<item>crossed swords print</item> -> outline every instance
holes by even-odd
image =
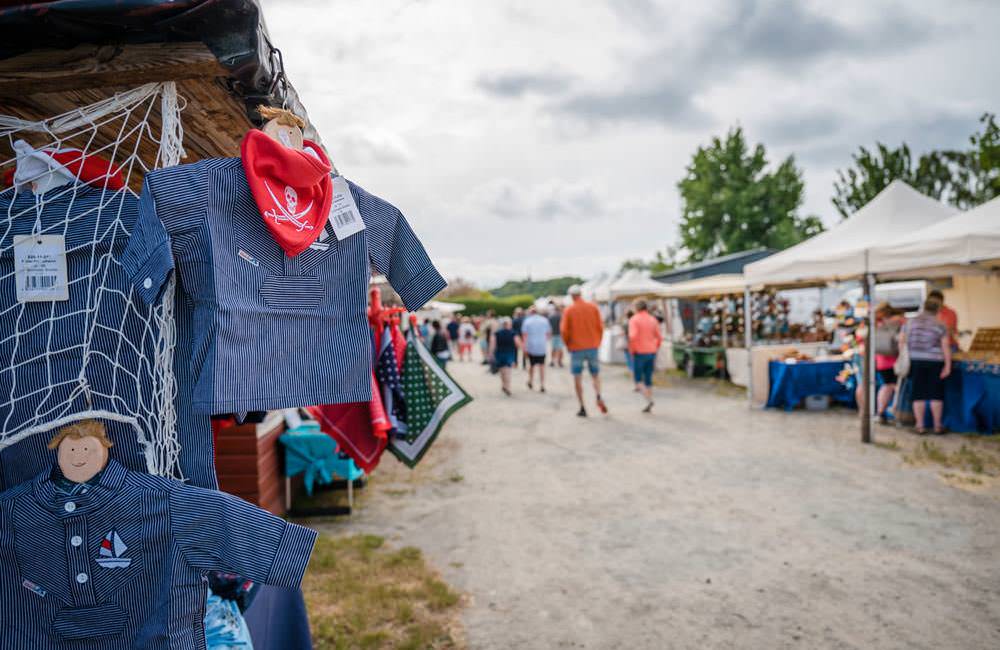
[[[265,180],[264,184],[274,203],[277,207],[264,213],[265,217],[274,219],[277,224],[286,221],[291,223],[297,228],[298,233],[306,229],[313,230],[314,226],[302,220],[302,219],[311,209],[313,205],[313,200],[302,210],[297,212],[295,210],[296,201],[292,200],[288,200],[288,209],[285,208],[275,195]]]

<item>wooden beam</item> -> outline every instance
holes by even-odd
[[[86,45],[67,50],[36,50],[0,61],[0,98],[39,93],[63,92],[88,88],[115,86],[137,86],[145,83],[209,77],[227,77],[228,72],[203,43],[160,43],[114,46],[102,46]]]

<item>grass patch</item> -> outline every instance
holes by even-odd
[[[449,475],[448,480],[453,483],[458,483],[464,481],[464,476],[461,474],[456,472]]]
[[[397,549],[387,546],[384,539],[375,535],[359,535],[340,537],[320,535],[302,587],[308,606],[314,646],[318,650],[360,650],[393,648],[428,649],[461,648],[462,644],[455,632],[461,597],[428,567],[420,550],[409,546]]]
[[[995,476],[1000,474],[1000,458],[992,454],[977,450],[964,443],[955,451],[949,452],[932,442],[923,440],[906,459],[909,463],[916,464],[934,463],[944,467],[964,470],[977,474],[986,474]]]
[[[891,440],[887,442],[877,441],[872,441],[875,446],[883,449],[895,451],[900,449],[899,445],[896,440]]]

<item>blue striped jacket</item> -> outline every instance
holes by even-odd
[[[0,225],[0,428],[12,434],[93,408],[123,415],[140,414],[138,426],[152,437],[146,422],[157,415],[151,411],[155,394],[174,387],[155,385],[149,367],[158,334],[147,304],[134,294],[130,277],[119,262],[138,218],[138,199],[129,192],[108,193],[84,184],[51,189],[40,202],[29,190],[15,193],[12,187],[0,193],[0,214],[5,217]],[[70,284],[68,301],[18,303],[15,285],[14,236],[32,233],[37,219],[41,225],[36,234],[63,234],[67,252],[67,271]],[[193,417],[188,399],[176,399],[177,433],[181,446],[178,467],[171,468],[173,474],[201,487],[216,487],[210,420],[206,417]],[[52,434],[38,433],[0,450],[0,489],[27,481],[52,464],[46,445]],[[148,467],[133,424],[104,419],[113,443],[110,456],[132,470],[145,471]],[[176,310],[180,335],[175,362],[180,394],[190,396],[188,364],[190,340],[182,336],[190,327],[189,311]],[[104,292],[99,300],[92,285],[99,282]],[[81,391],[81,373],[89,390]]]
[[[195,414],[229,413],[370,400],[372,358],[366,314],[367,290],[372,266],[385,275],[410,310],[419,308],[446,285],[399,209],[350,182],[349,187],[367,228],[341,241],[331,237],[325,250],[310,249],[289,258],[269,234],[251,193],[239,158],[211,159],[148,173],[140,201],[138,224],[122,259],[141,297],[154,302],[171,272],[178,272],[178,290],[183,292],[193,314],[190,369],[193,383],[192,409]]]
[[[115,650],[131,648],[205,649],[203,617],[207,585],[205,574],[210,569],[236,573],[262,583],[291,588],[300,585],[317,534],[307,528],[290,524],[234,496],[128,470],[112,459],[101,474],[98,483],[72,495],[57,491],[49,471],[0,495],[0,648],[7,650],[35,650],[55,648],[78,650]]]

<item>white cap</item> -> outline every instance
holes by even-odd
[[[572,296],[577,296],[582,295],[582,288],[579,284],[575,284],[570,286],[568,290],[568,294]]]

